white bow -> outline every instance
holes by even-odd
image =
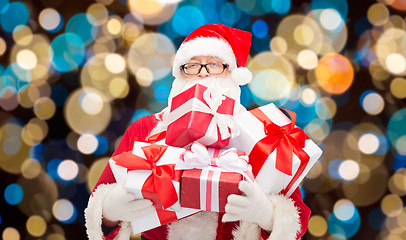
[[[209,153],[216,150],[212,148],[207,148],[203,145],[197,142],[194,142],[191,147],[191,150],[184,152],[181,156],[175,167],[176,170],[199,169],[207,169],[226,172],[236,172],[241,174],[249,180],[253,180],[253,176],[250,170],[250,167],[248,163],[248,156],[244,155],[238,155],[237,149],[232,148],[222,151],[218,156],[214,157]]]
[[[235,137],[239,135],[239,129],[236,124],[231,115],[221,114],[217,112],[218,108],[222,103],[224,97],[216,88],[212,87],[208,87],[206,91],[203,94],[203,98],[206,102],[210,108],[210,112],[213,116],[213,119],[219,128],[220,136],[221,141],[230,137]],[[231,128],[229,133],[228,128]]]

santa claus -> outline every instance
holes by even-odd
[[[252,78],[250,71],[245,67],[251,43],[251,34],[247,32],[219,24],[202,26],[191,33],[182,43],[175,56],[173,66],[173,74],[175,78],[168,102],[169,106],[159,113],[142,118],[131,125],[124,134],[113,156],[131,150],[133,137],[145,139],[152,135],[165,131],[168,125],[168,115],[172,98],[186,89],[198,83],[214,89],[218,92],[234,99],[236,103],[234,109],[235,114],[246,110],[240,103],[240,85],[250,82]],[[289,198],[279,194],[265,194],[255,182],[240,181],[239,186],[244,195],[231,195],[227,198],[226,213],[222,214],[204,211],[178,221],[142,233],[142,239],[158,240],[169,239],[199,239],[203,240],[226,239],[253,239],[290,240],[299,239],[306,231],[311,210],[303,202],[298,188]],[[97,183],[90,198],[85,214],[87,232],[89,239],[129,239],[131,232],[130,222],[147,214],[154,210],[151,201],[147,199],[134,199],[134,195],[125,190],[123,184],[116,182],[109,165],[107,165]]]

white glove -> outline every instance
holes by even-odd
[[[103,217],[111,221],[131,221],[136,219],[149,213],[155,211],[151,201],[147,199],[135,199],[135,195],[127,191],[124,187],[124,181],[116,184],[107,195],[103,203],[102,209],[103,213]]]
[[[227,203],[225,207],[225,213],[222,219],[223,222],[228,222],[241,220],[258,224],[263,230],[271,231],[273,226],[273,205],[268,198],[261,188],[257,183],[253,182],[244,181],[240,181],[239,188],[246,196],[233,194],[227,197]]]

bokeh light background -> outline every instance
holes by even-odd
[[[202,24],[221,23],[248,31],[254,35],[248,66],[253,71],[253,82],[242,88],[242,104],[249,109],[272,102],[298,113],[297,124],[324,150],[324,154],[307,176],[301,187],[305,201],[313,210],[307,234],[302,239],[384,239],[397,240],[406,239],[406,210],[404,202],[406,189],[406,0],[367,0],[361,1],[339,0],[234,0],[100,0],[88,1],[46,0],[20,1],[0,0],[0,193],[0,233],[3,239],[55,239],[86,239],[83,214],[90,192],[127,127],[141,117],[161,110],[166,106],[172,80],[171,63],[176,50],[187,35]]]

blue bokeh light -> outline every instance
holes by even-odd
[[[252,30],[253,34],[258,38],[262,38],[261,39],[267,36],[268,34],[269,29],[267,23],[265,21],[261,20],[258,20],[254,22],[252,26]]]
[[[396,153],[394,160],[393,166],[393,170],[396,170],[394,171],[401,169],[406,168],[406,155],[401,155],[403,154]]]
[[[357,36],[359,37],[367,30],[372,29],[373,25],[370,22],[367,17],[363,16],[363,17],[357,19],[355,23],[355,29],[354,29]]]
[[[379,141],[379,145],[377,150],[376,150],[374,154],[377,155],[381,156],[387,154],[388,150],[389,152],[390,147],[389,143],[386,137],[383,135],[374,131],[369,131],[377,137]]]
[[[354,208],[354,213],[350,219],[344,221],[339,219],[335,216],[334,212],[331,213],[329,218],[328,219],[328,229],[331,234],[334,238],[341,239],[346,239],[350,238],[357,233],[361,224],[361,221],[359,213],[355,205]]]
[[[268,35],[262,38],[259,38],[254,35],[252,39],[252,50],[253,50],[258,53],[265,51],[268,51],[270,48],[270,36]]]
[[[7,6],[9,4],[9,0],[0,0],[0,14],[4,13],[3,12],[3,8]]]
[[[252,98],[251,95],[252,95],[250,90],[249,89],[247,85],[242,85],[244,86],[240,86],[241,91],[240,102],[245,108],[249,107]]]
[[[12,63],[14,64],[9,65],[5,71],[3,76],[0,80],[0,86],[1,88],[0,93],[0,97],[4,95],[6,91],[10,91],[14,93],[21,92],[25,90],[29,85],[28,85],[31,81],[31,72],[27,70],[20,67],[17,63]]]
[[[179,37],[179,34],[174,30],[171,22],[167,21],[159,25],[157,29],[157,32],[161,33],[165,35],[170,39],[173,41],[175,38]]]
[[[342,180],[341,179],[341,178],[338,171],[340,164],[344,161],[341,159],[335,159],[331,161],[330,162],[328,165],[328,171],[330,175],[331,176],[336,179]]]
[[[0,7],[3,5],[1,12],[1,14],[0,19],[3,30],[9,33],[12,33],[17,26],[22,25],[27,25],[29,18],[29,12],[25,4],[21,2],[16,1],[5,5],[1,2]]]
[[[376,55],[374,51],[368,47],[365,46],[357,51],[354,58],[361,66],[366,67],[370,66],[376,59]]]
[[[51,43],[50,55],[50,59],[52,59],[52,64],[55,69],[60,72],[68,72],[78,68],[78,67],[82,65],[85,59],[85,46],[81,38],[77,34],[71,33],[66,33],[60,35],[54,39]]]
[[[367,90],[365,91],[360,95],[359,102],[360,106],[363,107],[363,102],[366,96],[372,93],[376,93],[376,91],[371,90]]]
[[[136,110],[132,117],[132,120],[130,121],[134,122],[143,117],[150,115],[151,113],[145,109],[140,109]]]
[[[95,26],[96,21],[91,15],[83,13],[79,13],[70,18],[66,25],[65,30],[66,33],[73,33],[80,37],[85,45],[86,46],[87,46],[92,43],[93,43],[97,35],[98,29],[96,25]]]
[[[299,188],[302,198],[303,199],[304,199],[306,195],[306,192],[304,188],[300,185],[299,184]]]
[[[241,12],[239,8],[235,6],[235,3],[227,3],[222,6],[220,11],[219,16],[221,20],[221,23],[226,24],[224,25],[232,26],[239,20],[241,16]]]
[[[195,5],[197,4],[192,4],[200,10],[204,17],[206,25],[207,24],[212,24],[219,23],[219,17],[220,17],[218,13],[220,10],[219,6],[222,5],[221,1],[217,2],[212,0],[207,0],[203,2],[201,1],[198,2],[201,4]]]
[[[291,7],[291,1],[289,0],[282,0],[284,1],[278,0],[272,0],[271,3],[272,10],[276,13],[280,14],[280,15],[288,13]],[[269,0],[268,1],[269,3]]]
[[[32,146],[29,151],[29,155],[31,159],[34,159],[39,161],[41,160],[43,155],[44,145],[43,143],[39,143]]]
[[[241,15],[238,21],[235,23],[235,27],[242,30],[248,30],[251,23],[251,15],[243,11],[240,11]]]
[[[381,208],[375,208],[371,210],[368,215],[368,220],[369,224],[373,229],[377,230],[381,230],[385,228],[385,224],[386,216],[382,211]]]
[[[348,12],[348,4],[346,0],[312,0],[311,3],[311,7],[313,10],[318,9],[325,9],[332,8],[336,10],[341,15],[343,19],[346,19]]]
[[[12,205],[16,205],[20,203],[22,201],[24,194],[23,190],[20,185],[19,185],[15,183],[8,185],[5,189],[4,194],[4,198],[8,204]]]
[[[176,12],[174,14],[172,20],[172,26],[175,31],[180,35],[182,36],[186,36],[191,33],[191,32],[205,23],[205,18],[203,14],[198,8],[191,6],[184,6],[179,8],[178,8]]]
[[[168,102],[168,100],[170,92],[170,88],[164,85],[158,85],[155,89],[155,94],[154,94],[157,101],[164,103]]]
[[[47,167],[46,165],[48,175],[50,176],[54,179],[58,180],[62,180],[59,176],[57,170],[59,165],[63,160],[59,158],[55,158],[51,160],[47,163]]]
[[[100,135],[96,135],[96,136],[98,143],[97,149],[92,153],[99,156],[104,154],[108,151],[109,145],[108,141],[106,137]]]
[[[97,148],[93,154],[98,155],[102,155],[106,153],[109,147],[108,141],[106,137],[98,135],[96,135],[97,141],[98,141],[98,145]]]
[[[406,126],[406,108],[403,108],[394,113],[391,117],[388,124],[387,129],[387,134],[390,142],[398,151],[402,150],[397,148],[401,148],[400,144],[397,143],[400,138],[405,138],[406,136],[406,128],[403,126]],[[405,153],[406,151],[405,149],[402,149],[403,153]]]
[[[301,101],[288,101],[285,105],[288,109],[295,112],[297,116],[301,116],[296,118],[296,125],[302,129],[309,123],[314,119],[317,118],[316,109],[315,104],[305,106]]]

